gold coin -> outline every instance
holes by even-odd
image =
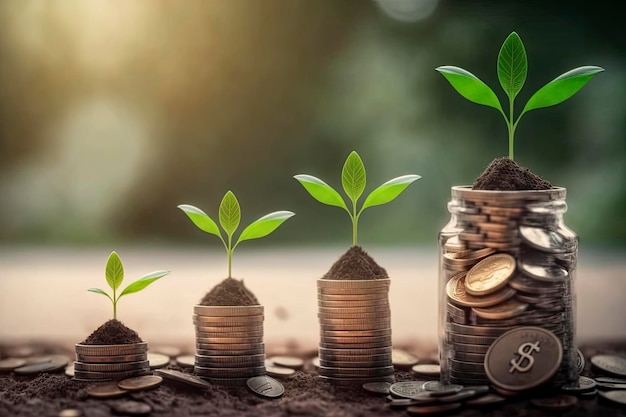
[[[456,304],[467,307],[487,307],[496,305],[512,297],[516,294],[516,291],[507,286],[502,289],[501,290],[485,296],[474,296],[467,293],[465,286],[465,272],[461,272],[450,279],[446,286],[446,292],[451,301]]]
[[[470,295],[481,296],[493,293],[505,286],[508,280],[513,274],[515,270],[516,264],[515,258],[508,254],[501,253],[490,256],[480,261],[470,269],[465,278],[465,289]]]

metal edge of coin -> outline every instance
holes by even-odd
[[[224,317],[237,317],[260,316],[264,314],[264,306],[260,305],[242,306],[216,306],[194,305],[194,314],[201,316]]]

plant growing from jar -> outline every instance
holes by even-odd
[[[513,161],[515,132],[522,117],[529,111],[560,104],[574,95],[604,68],[596,66],[581,66],[565,72],[536,91],[516,115],[515,101],[525,83],[528,71],[526,51],[519,35],[512,31],[501,46],[497,61],[497,73],[500,84],[508,99],[508,106],[503,106],[493,90],[470,72],[455,66],[441,66],[435,69],[441,73],[457,92],[470,101],[496,109],[504,117],[508,132],[508,157],[495,158],[471,186],[453,186],[448,209],[452,218],[439,234],[439,317],[441,382],[465,384],[470,381],[488,384],[511,391],[521,391],[543,386],[574,383],[578,381],[574,320],[575,314],[575,298],[574,279],[577,261],[578,236],[563,223],[563,215],[567,209],[565,188],[555,186]],[[529,373],[526,367],[540,348],[546,362]],[[503,342],[509,348],[510,354],[493,354]],[[485,345],[481,350],[467,350],[466,346]],[[494,342],[485,344],[487,334]],[[519,334],[523,334],[524,340],[518,340]]]

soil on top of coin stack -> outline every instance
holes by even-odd
[[[493,160],[478,178],[473,183],[472,189],[477,190],[491,190],[508,191],[531,190],[544,190],[552,188],[552,184],[532,172],[528,168],[521,166],[514,161],[507,157],[501,157]]]
[[[252,292],[244,285],[243,280],[239,280],[232,278],[226,278],[207,293],[200,302],[201,305],[214,306],[244,306],[259,305],[260,303]]]
[[[360,280],[385,279],[389,277],[386,270],[377,264],[372,257],[367,254],[361,246],[356,245],[351,247],[332,265],[330,269],[322,278],[332,280]]]
[[[115,319],[111,319],[97,329],[81,343],[83,344],[92,345],[103,345],[124,344],[141,343],[143,341],[134,330],[127,327],[122,323]]]

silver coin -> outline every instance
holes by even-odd
[[[603,399],[616,405],[622,406],[626,406],[626,391],[622,390],[612,390],[610,391],[599,392],[599,396]]]
[[[379,342],[370,342],[364,343],[360,342],[350,343],[329,343],[319,342],[319,348],[334,349],[371,349],[378,348],[391,347],[392,343],[391,340],[384,340]]]
[[[318,279],[317,282],[317,287],[321,289],[372,289],[389,288],[391,281],[388,277],[383,279],[363,280],[354,280],[348,279],[340,280]]]
[[[156,369],[161,368],[167,366],[170,362],[170,356],[168,356],[164,354],[154,353],[149,352],[147,355],[147,361],[148,359],[150,369]]]
[[[0,372],[4,372],[11,371],[15,369],[26,365],[26,360],[22,358],[8,358],[0,360]]]
[[[446,336],[446,340],[455,344],[458,343],[476,345],[491,345],[497,338],[497,336],[480,336],[460,334],[448,332]]]
[[[446,323],[446,329],[451,332],[459,334],[479,336],[499,336],[507,331],[514,329],[512,326],[506,326],[502,327],[498,326],[479,326],[463,325],[455,323]]]
[[[472,312],[477,316],[485,319],[498,320],[508,319],[519,316],[528,309],[529,304],[520,302],[514,298],[512,298],[493,306],[480,308],[478,307],[473,307]]]
[[[196,337],[195,339],[197,345],[206,345],[211,346],[212,349],[219,349],[221,345],[251,345],[261,343],[263,343],[263,336],[259,336],[257,337],[246,337],[240,338],[232,337],[223,337],[219,338],[211,337],[206,338],[202,337]]]
[[[246,381],[246,385],[251,392],[261,397],[266,398],[278,398],[282,396],[285,391],[283,386],[280,382],[273,378],[266,375],[250,378]]]
[[[77,354],[75,359],[79,362],[88,363],[111,363],[132,362],[143,361],[148,360],[148,352],[143,352],[145,353],[127,355],[111,356],[97,356],[83,355]]]
[[[590,361],[592,366],[595,371],[603,372],[612,375],[620,377],[626,377],[626,358],[620,356],[612,355],[596,355],[591,357]]]
[[[144,376],[149,374],[149,368],[144,370],[127,371],[119,372],[104,372],[82,371],[74,370],[74,380],[92,381],[90,380],[99,381],[103,381],[120,380],[129,378],[133,377]]]
[[[264,354],[264,344],[259,344],[244,349],[239,347],[235,348],[227,349],[212,349],[212,345],[207,348],[202,348],[197,347],[196,352],[197,355],[208,356],[226,356],[249,355]]]
[[[450,359],[450,367],[458,371],[464,372],[468,372],[480,374],[484,373],[484,363],[478,362],[472,362],[462,361],[454,359]]]
[[[362,385],[362,388],[369,393],[380,395],[389,395],[390,391],[391,383],[387,382],[367,382]]]
[[[295,375],[296,371],[295,369],[278,366],[270,365],[272,366],[265,366],[266,371],[266,375],[276,378],[287,378]]]
[[[354,368],[330,367],[320,366],[318,370],[319,375],[323,376],[336,377],[358,378],[361,377],[370,377],[389,376],[394,374],[394,370],[393,366],[365,368]]]
[[[138,343],[109,345],[98,345],[76,344],[75,349],[77,355],[96,356],[115,356],[132,355],[146,353],[148,349],[147,342],[142,342]]]
[[[486,354],[487,350],[489,349],[490,345],[481,345],[461,343],[454,343],[454,348],[455,352],[463,352],[481,354]]]
[[[436,364],[417,364],[412,367],[411,370],[414,374],[431,377],[438,377],[440,374],[441,368],[440,370],[440,365]]]
[[[419,362],[419,358],[415,355],[411,353],[401,349],[394,348],[392,351],[391,359],[393,366],[397,369],[408,370]]]
[[[248,316],[260,316],[264,314],[264,308],[262,305],[248,306],[216,306],[194,305],[194,314],[201,316],[226,317],[239,316],[247,317]]]
[[[120,397],[126,395],[129,391],[122,389],[118,387],[117,382],[109,382],[107,383],[99,383],[88,386],[85,391],[89,396],[96,398],[115,398]]]
[[[241,378],[245,377],[247,378],[265,374],[265,367],[263,364],[262,366],[233,368],[217,367],[208,367],[194,366],[194,373],[199,376],[205,376],[215,378]]]
[[[458,351],[452,351],[451,358],[460,361],[479,363],[484,363],[485,354],[474,353]]]
[[[487,352],[484,365],[486,373],[492,383],[501,388],[512,391],[521,391],[531,389],[544,383],[554,376],[561,364],[563,356],[563,349],[560,341],[553,333],[538,327],[529,326],[516,328],[500,336],[491,346]]]
[[[199,388],[209,388],[211,385],[205,381],[193,375],[184,373],[183,372],[171,369],[156,369],[155,374],[164,378],[175,381]]]
[[[274,365],[282,367],[290,368],[296,370],[301,370],[304,366],[304,360],[301,358],[293,356],[279,355],[274,355],[268,358]]]
[[[621,378],[617,378],[601,376],[597,376],[594,378],[596,382],[605,383],[626,384],[626,379]]]
[[[570,239],[566,238],[563,234],[556,231],[543,228],[526,226],[519,226],[520,237],[529,245],[542,251],[556,253],[565,252],[571,249],[576,244]]]
[[[195,354],[195,364],[208,367],[223,367],[221,366],[230,367],[255,366],[262,366],[265,362],[265,354],[247,355],[201,355]]]
[[[195,356],[193,355],[180,355],[175,358],[175,360],[176,364],[180,367],[185,368],[193,368],[193,367],[195,363]]]
[[[556,265],[547,266],[539,265],[534,265],[520,262],[518,267],[521,272],[532,279],[539,280],[545,282],[560,282],[566,279],[569,274],[567,270]]]
[[[597,385],[596,381],[591,378],[583,376],[579,376],[579,377],[575,384],[571,384],[565,385],[561,387],[561,391],[574,394],[583,393],[592,391],[596,389]]]
[[[426,390],[423,386],[423,382],[417,381],[404,381],[402,382],[397,382],[392,384],[389,389],[390,395],[396,398],[405,398],[410,399],[417,394]]]
[[[509,280],[508,285],[517,290],[526,293],[540,295],[552,295],[563,294],[561,285],[553,285],[556,283],[545,283],[528,277],[522,274],[517,274]]]
[[[64,370],[67,365],[67,361],[50,361],[48,362],[38,363],[31,365],[27,365],[13,369],[13,373],[20,375],[30,375],[40,373],[46,373],[55,372],[60,370]]]
[[[596,384],[598,388],[598,389],[605,390],[626,390],[626,383],[615,383],[597,382]]]
[[[322,299],[318,300],[318,306],[320,309],[325,308],[340,308],[344,309],[359,308],[367,308],[372,307],[377,308],[384,307],[389,308],[389,302],[387,297],[382,298],[365,300],[351,301],[341,301],[335,300],[327,301]]]

